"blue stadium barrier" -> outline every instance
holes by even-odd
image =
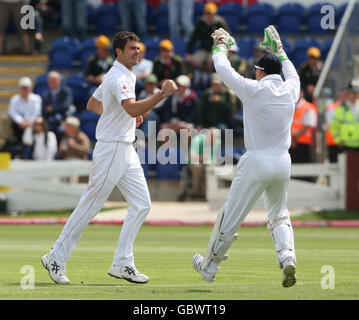
[[[266,3],[257,3],[248,7],[247,14],[247,33],[256,34],[263,34],[263,30],[270,25],[274,23],[275,13],[274,7]]]
[[[288,3],[279,7],[277,13],[276,18],[276,22],[278,29],[280,33],[292,34],[296,34],[300,33],[300,26],[305,16],[305,8],[301,4],[297,3]]]

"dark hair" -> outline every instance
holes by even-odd
[[[255,65],[259,67],[268,75],[274,74],[278,74],[280,75],[282,68],[282,63],[280,59],[276,56],[268,52],[266,52],[263,56],[256,60]]]
[[[132,41],[136,41],[140,42],[140,39],[135,33],[127,31],[120,31],[115,34],[112,42],[112,46],[114,54],[114,57],[117,58],[116,49],[117,48],[124,50],[125,46],[126,46],[127,42]]]

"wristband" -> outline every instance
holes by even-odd
[[[167,94],[161,90],[160,89],[160,93],[165,97],[167,97]]]

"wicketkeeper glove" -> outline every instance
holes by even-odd
[[[262,43],[266,48],[267,51],[275,55],[282,61],[287,60],[288,58],[283,48],[283,45],[280,39],[280,37],[277,31],[273,25],[270,25],[270,26],[264,29],[264,39]]]
[[[219,51],[222,52],[226,53],[227,56],[228,54],[228,50],[235,42],[234,38],[230,36],[230,34],[222,28],[219,28],[212,33],[211,36],[213,39],[212,53]]]

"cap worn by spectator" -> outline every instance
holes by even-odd
[[[205,4],[203,12],[206,13],[212,14],[216,14],[218,10],[218,8],[216,4],[212,2],[208,2],[210,3],[206,3],[206,6]]]
[[[158,79],[156,75],[155,74],[151,74],[145,78],[145,83],[157,83],[158,81]]]
[[[222,84],[222,81],[220,77],[217,73],[212,73],[211,76],[211,82],[214,83]]]
[[[254,67],[262,70],[268,75],[273,74],[280,74],[280,73],[282,69],[282,64],[279,58],[274,55],[267,52],[262,57],[257,60]]]
[[[20,77],[19,83],[19,87],[23,87],[30,88],[32,87],[32,80],[28,77],[22,77],[21,79]]]
[[[166,50],[173,51],[174,47],[171,41],[167,39],[163,40],[159,43],[159,48],[166,49]]]
[[[191,85],[191,81],[189,77],[185,75],[181,75],[176,78],[176,82],[180,85],[186,87],[190,87]]]
[[[146,46],[141,42],[139,43],[140,51],[141,52],[145,52],[146,50]]]
[[[81,128],[80,127],[80,120],[78,118],[71,116],[69,117],[67,117],[65,121],[66,124],[71,126],[77,129]]]
[[[312,57],[318,59],[321,57],[321,52],[318,48],[314,47],[310,47],[307,51],[307,55],[308,57]]]
[[[101,35],[97,37],[96,43],[96,47],[97,47],[108,48],[106,49],[110,48],[110,41],[108,37],[104,35]]]
[[[358,81],[354,81],[354,80],[350,82],[347,87],[347,90],[351,92],[359,93],[359,85]]]

